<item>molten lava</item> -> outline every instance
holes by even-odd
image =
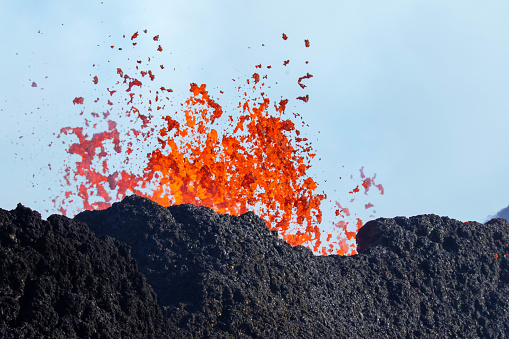
[[[63,127],[58,136],[74,135],[78,140],[68,145],[67,152],[80,158],[73,164],[64,168],[64,193],[53,200],[57,208],[65,215],[70,206],[81,205],[79,209],[104,209],[130,192],[147,197],[162,205],[190,203],[209,207],[220,213],[241,214],[253,209],[265,221],[271,230],[277,230],[283,239],[293,245],[303,245],[320,254],[355,254],[355,246],[352,242],[363,222],[357,217],[354,231],[347,231],[348,222],[341,220],[333,224],[339,235],[335,238],[321,230],[322,217],[321,204],[326,197],[324,193],[317,193],[318,184],[307,173],[315,156],[311,145],[286,115],[287,99],[272,102],[263,91],[267,75],[254,74],[245,81],[246,85],[237,88],[242,94],[235,111],[225,114],[221,105],[208,92],[205,84],[199,85],[191,83],[189,97],[174,114],[161,114],[159,119],[154,120],[153,111],[164,112],[166,104],[173,101],[167,96],[174,91],[163,86],[150,91],[151,99],[146,99],[139,91],[155,80],[153,70],[140,70],[142,61],[138,60],[135,73],[144,78],[143,82],[119,68],[115,71],[121,80],[108,89],[107,97],[122,96],[118,101],[121,105],[119,121],[114,120],[108,111],[102,114],[90,113],[96,122],[90,127],[90,121],[85,119],[85,127]],[[371,186],[376,186],[383,195],[383,187],[374,183],[375,178],[366,178],[361,168],[362,185],[366,195]],[[351,215],[349,210],[337,202],[336,216],[343,218]],[[139,170],[128,166],[139,159],[140,151],[147,158]],[[297,79],[297,83],[303,90],[307,87],[301,82],[313,76],[309,73]],[[87,128],[97,129],[106,124],[108,129],[87,135]],[[154,50],[162,52],[159,35],[152,38],[156,43]],[[120,128],[119,122],[127,116],[130,120],[130,126]],[[115,156],[123,158],[122,165],[111,165]],[[75,97],[73,104],[84,105],[84,97]],[[296,98],[307,104],[309,98],[307,94]],[[131,41],[141,38],[137,31],[131,37]],[[359,185],[349,193],[359,193]],[[138,102],[149,106],[145,109],[139,107]],[[95,75],[92,83],[97,84],[99,79]],[[305,39],[305,46],[309,48],[309,41]],[[373,204],[366,204],[366,209],[371,208]],[[248,95],[248,91],[259,95]],[[115,107],[109,99],[108,105]]]

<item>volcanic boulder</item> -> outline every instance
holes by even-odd
[[[178,333],[164,319],[156,301],[156,296],[139,271],[127,245],[109,237],[98,240],[86,225],[63,216],[54,215],[43,221],[40,214],[18,204],[17,208],[11,211],[0,209],[0,338],[148,338],[178,337]]]
[[[158,295],[158,301],[170,323],[181,326],[189,337],[215,337],[241,335],[252,337],[293,337],[312,336],[320,326],[313,323],[319,320],[321,324],[327,323],[326,314],[320,313],[319,308],[302,284],[320,274],[312,269],[317,265],[316,257],[308,249],[301,247],[294,248],[277,238],[277,234],[268,229],[264,221],[251,212],[239,216],[221,215],[206,207],[197,207],[189,204],[179,205],[164,208],[147,199],[131,196],[103,211],[88,211],[78,214],[74,219],[86,222],[98,236],[108,234],[130,245],[142,271]]]
[[[187,204],[165,208],[144,198],[131,196],[103,211],[86,211],[76,216],[75,220],[86,222],[98,236],[109,235],[130,245],[133,256],[157,294],[157,300],[170,324],[181,329],[187,337],[256,337],[260,338],[377,337],[480,337],[509,338],[509,249],[509,223],[502,219],[495,219],[485,224],[472,222],[468,223],[434,215],[425,215],[408,218],[380,219],[369,222],[360,230],[357,239],[360,254],[348,257],[337,256],[317,257],[304,247],[293,247],[282,241],[266,227],[265,222],[250,212],[240,216],[220,215],[207,208]]]

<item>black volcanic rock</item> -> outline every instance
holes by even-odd
[[[467,223],[434,215],[426,215],[409,218],[379,219],[367,223],[358,233],[359,255],[348,257],[337,256],[317,257],[303,247],[292,247],[282,241],[265,226],[265,222],[250,212],[241,216],[219,215],[208,208],[182,205],[165,208],[147,199],[131,196],[103,211],[87,211],[76,216],[75,220],[84,221],[98,236],[109,235],[130,245],[133,256],[157,294],[157,300],[170,324],[181,329],[187,337],[328,338],[376,337],[399,338],[426,337],[509,338],[509,239],[509,223],[502,219],[495,219],[485,224]]]
[[[127,245],[109,237],[98,240],[86,225],[63,216],[54,215],[43,221],[40,214],[20,205],[12,211],[0,210],[0,338],[154,338],[174,337],[179,335],[164,319],[153,291],[139,271]]]
[[[145,198],[131,196],[103,211],[84,212],[71,219],[54,215],[44,222],[38,213],[20,205],[13,211],[0,211],[0,338],[72,337],[93,338],[201,338],[205,337],[218,338],[363,338],[367,337],[406,338],[418,337],[505,338],[509,336],[509,223],[501,218],[484,223],[465,223],[432,214],[408,218],[378,219],[367,223],[357,234],[359,255],[349,257],[333,256],[319,258],[303,247],[292,247],[281,240],[265,226],[265,222],[250,212],[241,216],[219,215],[208,208],[184,205],[165,208]],[[101,239],[96,238],[83,222],[85,222]]]

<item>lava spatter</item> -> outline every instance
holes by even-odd
[[[73,104],[82,104],[80,105],[84,104],[84,98],[82,97],[77,97],[73,99]]]
[[[205,84],[190,83],[189,98],[180,104],[180,110],[168,115],[166,107],[174,103],[168,95],[174,91],[167,86],[150,87],[156,76],[154,70],[140,70],[141,63],[140,59],[134,63],[135,70],[116,68],[116,74],[122,79],[107,89],[106,97],[116,97],[120,107],[108,100],[109,105],[118,117],[111,116],[109,111],[102,116],[92,112],[91,120],[85,119],[85,127],[62,128],[58,137],[74,135],[78,142],[68,142],[67,152],[80,158],[75,163],[64,168],[63,194],[54,200],[57,208],[64,214],[81,201],[82,209],[103,209],[132,192],[164,205],[190,203],[209,207],[218,212],[239,215],[252,209],[266,221],[269,228],[277,231],[284,240],[293,245],[305,245],[319,255],[354,253],[354,247],[345,241],[355,237],[356,231],[347,229],[348,222],[341,220],[334,225],[341,235],[334,237],[321,229],[322,218],[321,203],[326,197],[324,192],[318,193],[318,184],[307,173],[316,154],[306,138],[302,138],[294,123],[286,114],[288,99],[269,100],[264,93],[266,75],[255,73],[236,89],[241,93],[236,109],[224,111],[222,105],[209,92]],[[362,185],[367,192],[374,183],[374,178],[364,178]],[[154,51],[163,52],[158,34],[154,38]],[[301,80],[312,78],[310,73],[296,80],[301,89],[305,87]],[[73,104],[83,104],[83,97],[75,97]],[[308,103],[309,94],[296,99]],[[137,31],[130,40],[141,39]],[[143,82],[137,79],[138,75],[148,80]],[[357,218],[357,230],[363,222]],[[164,69],[164,65],[157,64],[157,68]],[[148,57],[147,68],[152,60]],[[122,124],[128,118],[128,125]]]

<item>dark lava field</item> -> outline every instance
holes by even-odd
[[[251,212],[238,216],[216,214],[212,209],[187,204],[163,207],[145,198],[133,195],[105,210],[81,212],[73,220],[56,214],[43,221],[39,213],[21,205],[10,211],[0,209],[0,338],[399,338],[509,338],[509,223],[504,219],[493,219],[485,224],[474,222],[465,223],[445,217],[430,215],[376,219],[365,224],[357,234],[358,256],[317,256],[302,246],[292,247],[267,228],[264,221]]]

